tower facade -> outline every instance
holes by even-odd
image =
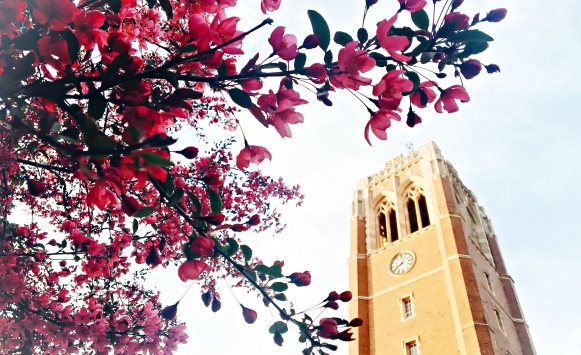
[[[350,304],[350,316],[364,318],[365,324],[356,330],[356,340],[350,343],[350,355],[536,355],[534,348],[515,290],[513,280],[507,273],[492,225],[473,193],[464,186],[451,164],[443,158],[436,144],[431,142],[406,156],[399,156],[387,162],[383,170],[358,182],[354,197],[351,221],[351,255],[349,259],[350,285],[354,297]]]

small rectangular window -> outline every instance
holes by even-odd
[[[412,301],[411,296],[407,296],[409,297],[402,298],[403,319],[407,319],[410,318],[414,316],[413,305]]]
[[[418,345],[415,340],[407,343],[406,344],[407,355],[419,355],[419,350]]]
[[[499,328],[504,334],[505,331],[503,322],[502,317],[499,311],[495,309],[494,311],[496,316]]]
[[[487,282],[487,286],[488,288],[491,292],[495,292],[494,291],[491,278],[490,276],[491,275],[486,272],[485,273],[486,280]]]

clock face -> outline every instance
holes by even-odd
[[[413,253],[407,252],[403,252],[396,255],[392,260],[389,267],[391,272],[396,275],[401,275],[406,273],[414,266],[415,262],[415,257]]]

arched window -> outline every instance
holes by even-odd
[[[408,215],[410,223],[410,233],[413,233],[419,229],[417,221],[417,217],[415,201],[413,199],[409,199],[407,202],[407,207]]]
[[[426,227],[431,224],[430,223],[426,200],[424,196],[423,195],[419,195],[418,202],[418,206],[420,214],[422,225],[422,227]]]
[[[409,221],[410,233],[414,233],[421,228],[424,228],[430,225],[430,219],[425,196],[421,188],[416,186],[412,186],[408,191],[406,203],[406,207]]]
[[[391,202],[383,201],[379,207],[378,216],[378,230],[381,243],[382,246],[386,245],[399,239],[399,236],[397,224],[397,218],[396,214],[395,205]]]

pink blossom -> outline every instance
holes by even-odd
[[[470,98],[464,87],[460,85],[454,85],[442,91],[440,98],[436,101],[435,105],[435,109],[438,113],[442,113],[442,106],[448,113],[452,113],[458,111],[458,107],[455,99],[459,100],[462,102],[469,102]]]
[[[297,39],[295,35],[289,34],[284,34],[285,30],[285,26],[279,26],[272,32],[270,37],[269,42],[273,48],[274,52],[282,59],[287,61],[292,60],[297,56]]]
[[[303,123],[304,119],[303,115],[295,111],[295,106],[308,103],[308,101],[301,99],[299,93],[291,89],[285,89],[284,87],[275,95],[271,89],[268,95],[262,95],[257,101],[260,108],[268,114],[268,123],[273,125],[282,137],[292,137],[292,133],[290,130],[289,124]]]
[[[279,9],[282,0],[262,0],[261,3],[261,9],[264,14],[266,14],[268,10],[269,11],[271,12]]]
[[[322,318],[319,323],[319,325],[317,328],[317,336],[324,338],[331,338],[335,336],[339,333],[337,328],[338,326],[337,321],[331,318]]]
[[[432,102],[436,99],[437,95],[433,90],[429,88],[435,86],[434,82],[428,81],[421,83],[417,91],[416,91],[410,95],[410,99],[412,104],[420,108],[426,108],[427,104]]]
[[[184,282],[188,280],[194,280],[198,278],[204,270],[208,267],[206,263],[200,260],[188,260],[182,263],[178,269],[178,275],[180,279]]]
[[[408,10],[410,12],[414,12],[422,9],[426,6],[427,2],[426,0],[398,0],[401,5],[401,8],[404,9]]]
[[[355,50],[359,43],[356,41],[352,41],[339,51],[338,58],[338,64],[340,71],[336,74],[331,76],[331,81],[334,86],[341,89],[346,88],[357,90],[363,85],[369,85],[372,81],[372,79],[361,76],[360,72],[364,73],[370,71],[375,65],[375,60],[369,57],[367,51],[363,50]]]
[[[260,146],[256,146],[246,145],[239,153],[236,159],[236,164],[239,169],[244,170],[249,167],[250,163],[259,164],[265,159],[272,159],[271,153],[265,148]]]
[[[455,29],[456,31],[466,29],[469,27],[469,23],[470,19],[467,15],[457,12],[451,12],[444,17],[444,22],[447,23],[453,23],[456,25]]]
[[[387,51],[393,59],[400,61],[407,62],[413,58],[410,56],[406,56],[400,53],[396,53],[399,51],[403,51],[409,44],[409,41],[407,37],[403,36],[399,36],[395,35],[391,36],[388,35],[391,28],[397,19],[397,13],[393,17],[388,20],[385,19],[380,22],[376,31],[376,35],[379,43],[381,47]]]
[[[382,108],[378,111],[373,114],[371,119],[368,122],[365,128],[364,133],[365,138],[370,146],[371,144],[369,137],[369,127],[376,137],[382,140],[387,140],[387,135],[386,131],[391,125],[391,119],[395,120],[400,121],[401,117],[396,112]]]
[[[403,96],[401,92],[410,92],[413,88],[413,84],[410,80],[400,77],[405,72],[402,70],[393,70],[384,75],[383,77],[374,87],[372,93],[380,98],[380,107],[392,110],[397,110],[400,102]]]

